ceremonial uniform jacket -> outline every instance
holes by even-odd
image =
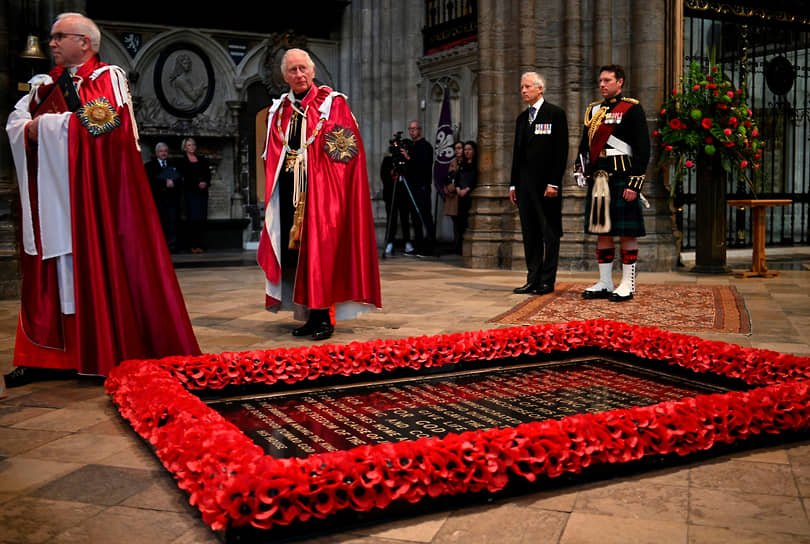
[[[585,174],[589,176],[588,195],[586,202],[585,229],[589,232],[589,220],[591,212],[594,173],[601,170],[609,175],[611,231],[605,235],[637,237],[646,235],[639,198],[627,203],[623,196],[624,189],[629,188],[641,193],[645,179],[645,174],[650,158],[650,142],[645,113],[637,100],[620,96],[590,104],[585,112],[584,127],[578,153],[583,157],[586,167]],[[613,130],[602,148],[598,150],[600,137],[599,131],[605,127]]]
[[[590,175],[597,170],[604,170],[613,177],[623,178],[636,177],[643,178],[632,181],[631,188],[641,190],[650,157],[650,142],[645,113],[637,100],[619,95],[610,99],[590,104],[585,114],[585,125],[578,152],[586,159],[586,175]],[[595,134],[602,125],[613,125],[611,137],[596,157],[592,152],[591,144]],[[622,115],[613,112],[621,103],[629,103],[630,107]]]

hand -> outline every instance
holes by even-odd
[[[174,183],[172,179],[167,179],[166,182],[166,187],[168,188],[172,188],[174,187]]]
[[[627,188],[625,188],[623,192],[623,197],[627,202],[631,202],[635,200],[638,196],[637,192],[631,189]]]
[[[516,192],[513,188],[509,193],[509,198],[511,202],[514,206],[517,206],[517,201]]]
[[[34,143],[38,142],[38,129],[39,117],[38,117],[29,122],[27,126],[28,130],[27,129],[28,138],[29,142]]]
[[[198,187],[201,189],[206,189],[207,187],[207,183],[203,181],[202,181],[198,183]]]
[[[544,197],[549,198],[555,198],[557,197],[559,193],[558,188],[549,186],[546,186],[546,188],[544,192]]]
[[[469,188],[465,188],[461,189],[458,189],[457,192],[459,197],[464,197],[469,193],[471,189]]]

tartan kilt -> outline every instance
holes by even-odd
[[[591,209],[593,183],[589,181],[586,203],[584,226],[586,233],[608,236],[642,237],[646,235],[640,199],[636,199],[632,202],[624,201],[623,192],[629,182],[629,177],[614,173],[609,176],[611,232],[607,233],[593,233],[589,231],[589,220]]]

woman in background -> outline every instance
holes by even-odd
[[[184,181],[183,185],[189,247],[192,253],[203,253],[205,246],[205,231],[208,207],[208,192],[211,182],[211,174],[209,162],[205,157],[197,155],[196,151],[197,147],[194,138],[185,138],[182,143],[183,156],[180,161],[179,169]]]
[[[458,208],[456,216],[453,217],[454,229],[455,252],[462,255],[462,245],[464,232],[467,230],[469,214],[471,207],[471,193],[477,184],[477,144],[473,141],[464,142],[463,155],[459,165],[456,177],[456,192],[458,200]]]

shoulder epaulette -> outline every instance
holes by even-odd
[[[600,106],[604,101],[600,100],[596,101],[590,103],[587,108],[585,113],[584,120],[584,125],[589,127],[593,117],[593,113],[596,106]]]
[[[634,104],[639,104],[639,101],[636,99],[627,97],[623,97],[622,100]]]

